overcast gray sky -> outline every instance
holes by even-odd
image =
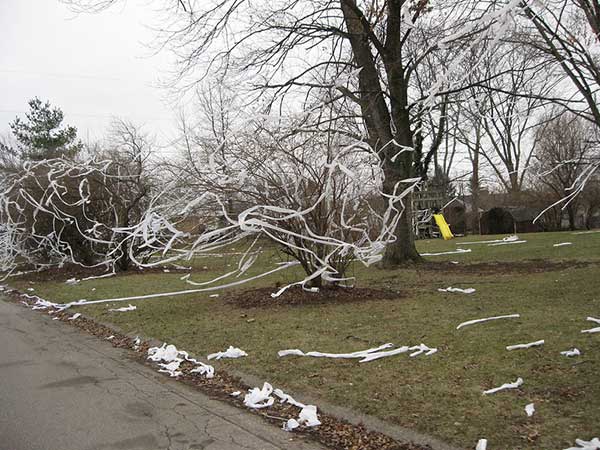
[[[147,1],[129,0],[98,14],[75,14],[57,0],[0,0],[0,28],[2,32],[0,43],[0,133],[9,132],[8,123],[27,110],[27,101],[34,96],[46,99],[63,110],[67,123],[77,126],[81,139],[96,139],[101,136],[113,116],[130,119],[136,123],[143,124],[163,142],[173,132],[175,115],[172,108],[166,101],[166,91],[158,86],[158,81],[171,68],[167,54],[153,55],[147,44],[152,42],[154,34],[148,27],[155,19]]]

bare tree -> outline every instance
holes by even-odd
[[[575,94],[567,90],[555,101],[575,113],[600,126],[600,109],[597,99],[597,95],[600,88],[600,7],[596,0],[548,0],[538,3],[522,2],[520,6],[529,23],[524,23],[520,43],[531,46],[547,57],[547,61],[553,62],[559,66],[564,76],[571,81]]]
[[[494,157],[486,142],[485,120],[489,115],[489,98],[492,93],[489,88],[489,82],[495,81],[492,73],[495,68],[503,67],[500,63],[493,64],[488,57],[480,58],[474,50],[466,61],[474,68],[468,75],[469,88],[454,96],[449,108],[449,134],[461,144],[470,167],[468,185],[471,197],[471,213],[469,218],[470,228],[473,232],[480,233],[479,213],[480,207],[480,195],[487,172],[495,172],[492,170],[485,170]],[[506,77],[513,67],[507,67],[499,74]],[[486,158],[485,152],[489,153]]]
[[[471,197],[471,213],[469,219],[469,226],[473,233],[480,233],[479,215],[480,203],[479,199],[482,186],[481,181],[481,166],[480,157],[483,152],[483,113],[481,110],[481,105],[477,97],[457,101],[451,106],[450,113],[450,132],[455,140],[459,142],[466,151],[466,156],[470,165],[469,182],[469,189]],[[469,90],[465,95],[470,95]]]
[[[600,127],[600,109],[598,101],[598,93],[600,89],[600,6],[596,0],[548,0],[538,3],[521,1],[520,7],[527,20],[522,26],[522,33],[517,42],[530,46],[545,55],[549,66],[554,65],[571,84],[571,90],[565,87],[552,100],[562,107],[592,123],[598,131]],[[594,172],[600,168],[600,159],[596,156],[590,160],[585,170],[585,176],[580,177],[568,196],[563,198],[562,202],[567,204],[572,201],[576,195],[585,189],[585,183],[596,178]]]
[[[533,182],[545,186],[550,193],[550,201],[554,203],[567,196],[574,187],[588,165],[591,158],[595,156],[595,139],[593,125],[581,118],[572,114],[564,114],[554,118],[555,114],[551,114],[548,122],[537,130],[538,139],[538,146],[534,157],[535,159],[534,167],[537,173]],[[577,196],[565,205],[570,230],[574,230],[576,226],[576,215],[582,204],[583,198]]]
[[[325,102],[328,106],[276,121],[265,118],[246,119],[240,129],[231,123],[224,142],[214,146],[212,127],[200,126],[196,129],[184,123],[181,129],[189,134],[183,137],[184,159],[179,165],[180,175],[176,178],[183,181],[178,187],[185,199],[208,193],[192,209],[180,208],[218,229],[228,229],[232,224],[245,223],[248,217],[260,224],[259,235],[268,238],[304,269],[306,276],[301,285],[317,289],[324,283],[347,283],[345,274],[347,266],[354,259],[370,264],[380,259],[383,247],[397,238],[392,231],[401,216],[402,199],[407,193],[395,192],[393,203],[381,201],[379,188],[382,178],[380,163],[365,143],[348,134],[348,126],[332,104]],[[221,105],[213,105],[208,111],[219,110]]]
[[[504,72],[488,82],[478,84],[474,92],[477,97],[482,115],[481,125],[483,144],[487,150],[479,153],[489,164],[505,191],[514,194],[522,190],[527,170],[536,146],[536,129],[540,123],[541,109],[548,103],[546,99],[552,91],[554,84],[548,73],[540,66],[540,61],[533,52],[517,48],[504,46],[505,50],[504,57],[498,60],[487,59],[485,70],[489,73]]]
[[[109,192],[114,221],[110,226],[125,229],[138,223],[149,204],[150,200],[157,190],[159,183],[155,165],[151,160],[155,147],[153,139],[138,126],[129,121],[121,119],[115,119],[112,123],[106,145],[106,149],[101,151],[96,157],[109,161],[107,182],[103,182],[103,187]],[[119,259],[117,263],[120,270],[128,270],[130,266],[132,253],[135,257],[144,250],[136,245],[133,250],[127,250],[127,243],[123,241]]]

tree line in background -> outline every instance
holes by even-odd
[[[99,237],[71,247],[93,262],[95,254],[110,255],[122,270],[149,248],[141,241],[136,251],[130,239],[116,241],[100,234],[133,227],[159,202],[212,194],[183,215],[171,210],[171,215],[197,231],[230,226],[229,217],[256,207],[269,209],[279,230],[269,225],[270,237],[312,274],[330,263],[341,279],[350,254],[366,242],[385,244],[382,263],[389,267],[420,259],[415,247],[411,202],[400,194],[417,177],[423,181],[416,189],[442,190],[450,197],[459,191],[468,195],[473,213],[471,229],[475,231],[485,192],[505,193],[506,202],[548,206],[542,218],[546,229],[561,229],[565,213],[569,228],[575,228],[577,214],[583,210],[587,225],[600,208],[599,145],[600,114],[597,99],[600,82],[600,12],[597,2],[585,0],[504,1],[446,0],[433,1],[377,0],[290,0],[264,1],[224,0],[217,3],[179,0],[162,7],[166,21],[158,41],[179,54],[178,74],[172,85],[194,106],[181,116],[177,156],[164,160],[141,129],[125,121],[117,121],[105,144],[81,145],[72,126],[62,126],[62,112],[35,98],[25,119],[10,123],[15,143],[1,145],[3,171],[24,174],[41,197],[55,187],[54,173],[69,174],[69,167],[44,167],[44,160],[111,162],[86,174],[73,172],[72,189],[65,183],[63,190],[80,189],[84,175],[88,205],[83,213]],[[77,10],[98,11],[117,1],[67,1]],[[276,207],[307,212],[300,217],[272,213]],[[334,241],[348,245],[330,256],[327,249]],[[74,214],[73,205],[63,196],[66,217]],[[32,220],[22,204],[22,224]],[[46,213],[56,222],[57,211]]]

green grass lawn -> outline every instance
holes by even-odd
[[[355,266],[350,272],[358,278],[358,286],[386,287],[403,292],[397,299],[360,301],[344,304],[286,306],[274,299],[272,308],[243,309],[210,297],[208,293],[135,302],[137,311],[111,314],[106,309],[127,303],[85,306],[77,310],[130,331],[166,341],[201,356],[235,345],[248,352],[248,358],[214,363],[216,370],[232,368],[258,376],[284,389],[305,393],[435,436],[460,447],[473,448],[479,438],[488,438],[490,449],[562,449],[572,445],[577,437],[587,440],[600,435],[600,334],[581,334],[580,330],[597,326],[584,320],[587,316],[600,317],[600,234],[541,233],[520,235],[528,243],[499,246],[461,243],[499,238],[495,236],[471,236],[450,241],[434,240],[418,242],[420,252],[440,252],[471,247],[471,253],[427,257],[428,261],[459,261],[456,265],[445,264],[442,270],[431,264],[419,268],[390,271]],[[68,287],[64,282],[30,283],[24,279],[11,282],[17,288],[34,287],[38,295],[56,301],[107,298],[188,289],[175,273],[154,273],[95,280]],[[404,354],[360,365],[356,360],[335,360],[276,356],[278,350],[293,348],[331,352],[351,352],[388,342],[401,346],[423,343],[440,350],[435,356],[411,358]],[[231,257],[194,261],[194,267],[208,268],[194,273],[192,279],[207,279],[237,262]],[[519,312],[521,319],[508,319],[456,329],[457,324],[472,319]],[[521,376],[526,383],[519,389],[483,397],[482,391],[512,381]],[[269,286],[294,279],[295,273],[286,272],[245,287]],[[437,287],[475,287],[478,291],[473,295],[439,293]],[[508,352],[505,346],[529,342],[545,338],[545,346]],[[576,346],[584,354],[570,359],[559,353]],[[504,263],[480,273],[474,263]],[[533,402],[537,411],[531,419],[525,415],[524,405]],[[533,271],[533,267],[541,267],[548,261],[555,263],[551,270]],[[553,244],[567,240],[574,245],[553,248]],[[510,262],[537,260],[514,266]],[[573,266],[575,260],[589,263]],[[274,257],[270,251],[264,259]]]

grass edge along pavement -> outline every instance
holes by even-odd
[[[350,420],[325,412],[319,406],[319,420],[323,423],[316,427],[301,427],[293,432],[292,437],[309,438],[329,448],[343,450],[363,449],[368,450],[458,450],[437,440],[410,431],[386,426],[380,423],[374,418],[362,417],[358,420],[349,412]],[[225,370],[218,370],[213,378],[208,379],[190,372],[193,366],[184,365],[180,368],[183,374],[175,379],[197,389],[208,395],[260,416],[270,423],[280,426],[288,419],[297,417],[298,409],[292,405],[282,404],[277,401],[267,409],[249,409],[243,403],[243,395],[236,397],[229,395],[235,391],[247,392],[252,385],[261,386],[256,378],[239,373],[231,374]],[[140,363],[159,368],[147,360],[148,349],[152,346],[159,346],[163,344],[153,339],[146,340],[126,334],[113,325],[99,322],[80,313],[74,321],[70,319],[74,316],[68,311],[61,311],[50,308],[31,312],[51,314],[53,318],[104,340],[111,345],[134,352],[134,359]],[[0,302],[4,299],[30,307],[35,303],[16,290],[8,289],[0,293]],[[374,424],[375,428],[384,428],[394,436],[387,435],[382,431],[370,429],[362,423],[365,421]],[[330,407],[341,413],[342,408]]]

